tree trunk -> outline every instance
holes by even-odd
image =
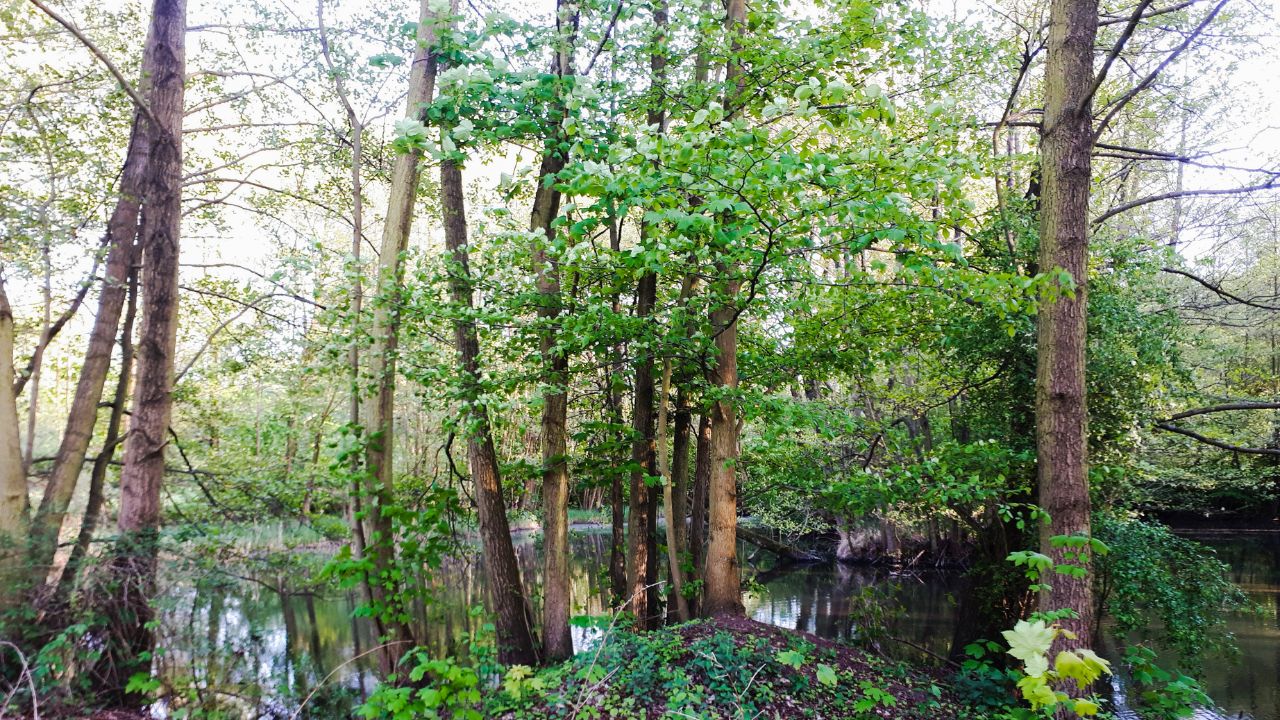
[[[670,480],[672,492],[672,505],[668,522],[674,524],[674,547],[683,573],[689,566],[689,533],[688,529],[689,507],[689,469],[691,433],[691,416],[683,387],[676,390],[671,447],[672,456],[670,470]],[[688,601],[690,618],[696,615],[695,605],[690,598]],[[686,572],[683,582],[689,579]],[[669,604],[674,599],[669,598]]]
[[[721,305],[711,313],[711,324],[715,334],[716,356],[709,383],[717,394],[710,413],[710,434],[711,474],[709,486],[709,538],[705,566],[705,612],[709,615],[742,614],[744,610],[741,599],[740,574],[736,551],[737,507],[736,467],[739,429],[735,403],[732,395],[738,388],[737,359],[737,298],[740,287],[735,268],[718,263],[717,269],[722,278],[720,283]],[[741,44],[736,36],[743,24],[745,9],[743,0],[728,0],[726,26],[731,37],[731,49],[726,71],[726,83],[734,89],[741,72],[736,56]],[[741,91],[731,90],[736,97]]]
[[[705,576],[706,540],[708,505],[711,471],[711,453],[710,414],[705,410],[699,418],[696,440],[694,475],[691,502],[689,545],[694,570],[699,580]],[[700,602],[698,612],[701,614]]]
[[[92,467],[87,502],[76,541],[58,582],[57,593],[64,601],[69,598],[84,559],[87,555],[93,536],[96,531],[104,502],[104,492],[107,470],[122,439],[120,432],[132,377],[134,353],[133,334],[137,301],[137,270],[133,269],[129,277],[128,303],[120,333],[121,362],[118,378],[103,446]]]
[[[609,351],[611,361],[607,377],[606,397],[608,418],[617,442],[615,460],[610,470],[611,537],[609,574],[613,604],[616,608],[627,601],[627,552],[625,526],[624,495],[622,475],[619,469],[624,467],[627,459],[624,451],[623,418],[621,389],[624,384],[622,377],[623,360],[620,345],[614,344]],[[618,223],[611,219],[609,229],[611,251],[616,254],[620,251],[620,229]],[[620,293],[615,291],[612,300],[612,308],[615,318],[621,315]]]
[[[648,478],[655,471],[654,363],[652,350],[646,349],[636,355],[632,430],[633,434],[632,463],[628,550],[628,598],[639,629],[652,629],[657,611],[655,515],[656,499],[648,483]],[[661,90],[664,85],[667,61],[665,51],[667,17],[667,4],[661,0],[653,8],[654,33],[650,55],[652,82],[655,89]],[[637,283],[636,317],[642,319],[647,327],[656,303],[657,291],[657,274],[646,270]],[[665,109],[656,98],[647,115],[648,123],[661,129],[665,127]],[[646,239],[651,235],[651,228],[646,223],[641,230]]]
[[[674,507],[672,475],[667,457],[668,445],[668,411],[672,372],[671,362],[668,358],[664,363],[661,389],[658,402],[657,438],[657,462],[659,474],[663,482],[663,495],[664,513],[666,520],[666,536],[669,576],[672,584],[671,593],[674,597],[679,621],[685,622],[691,619],[688,603],[683,593],[684,581],[680,555],[677,526],[683,524],[683,516],[676,514]]]
[[[534,247],[533,263],[537,271],[538,315],[542,325],[540,348],[543,367],[543,403],[541,425],[542,485],[544,548],[544,579],[543,616],[544,659],[550,661],[564,660],[574,655],[569,623],[571,604],[568,529],[569,476],[566,435],[567,413],[568,356],[559,343],[559,320],[562,310],[561,283],[558,264],[548,251],[556,238],[552,225],[559,212],[561,193],[554,186],[555,178],[564,167],[565,157],[559,148],[560,132],[550,137],[544,150],[531,212],[531,230],[541,235],[541,241]],[[562,79],[574,76],[573,56],[579,19],[577,4],[568,0],[559,0],[557,8],[557,41],[550,71]]]
[[[40,588],[45,583],[56,552],[58,538],[81,472],[92,436],[115,341],[132,267],[136,263],[141,202],[147,184],[151,129],[149,120],[141,114],[135,114],[129,145],[123,167],[118,197],[106,230],[107,259],[97,310],[59,448],[40,504],[32,523],[29,556],[33,587]],[[156,73],[156,67],[143,66],[143,84],[149,84]],[[155,53],[147,56],[155,62]]]
[[[655,608],[652,603],[657,593],[650,586],[653,581],[650,569],[654,564],[654,539],[651,532],[652,519],[650,513],[652,493],[647,480],[653,469],[655,455],[654,420],[654,366],[652,352],[644,349],[636,356],[632,427],[633,432],[628,527],[627,598],[639,629],[651,629]],[[639,280],[637,291],[636,317],[646,320],[652,313],[656,298],[656,274],[647,271]]]
[[[42,325],[40,341],[33,354],[29,379],[30,386],[27,417],[27,434],[25,439],[24,472],[29,474],[35,451],[35,437],[37,433],[39,401],[39,389],[44,352],[50,342],[52,333],[52,276],[50,240],[47,235],[41,249],[43,274],[42,297]]]
[[[1043,271],[1064,270],[1074,281],[1076,289],[1042,305],[1039,311],[1036,389],[1037,461],[1041,505],[1052,519],[1041,530],[1041,551],[1060,563],[1066,562],[1063,551],[1051,546],[1052,535],[1090,535],[1090,500],[1087,474],[1086,341],[1088,234],[1093,130],[1088,92],[1093,80],[1093,54],[1098,21],[1096,0],[1053,0],[1051,7],[1041,151],[1041,233],[1039,266]],[[1081,579],[1059,574],[1047,579],[1052,588],[1041,596],[1041,610],[1073,609],[1078,616],[1061,623],[1079,637],[1072,645],[1092,646],[1092,572]],[[1089,561],[1073,563],[1091,570]]]
[[[497,458],[493,443],[487,408],[481,400],[478,335],[475,325],[468,315],[472,308],[472,293],[468,256],[467,226],[461,171],[455,160],[449,159],[441,163],[441,202],[451,295],[455,311],[454,331],[462,377],[462,392],[468,440],[469,460],[477,506],[486,578],[493,606],[499,661],[508,664],[535,665],[538,660],[529,611],[511,538],[502,491]]]
[[[399,582],[397,578],[394,529],[389,514],[383,510],[394,502],[394,419],[400,295],[404,272],[403,258],[408,246],[420,178],[421,153],[407,152],[396,157],[392,174],[376,279],[370,346],[367,358],[367,375],[375,384],[374,396],[366,402],[364,413],[367,439],[364,476],[367,485],[363,496],[372,501],[367,508],[370,532],[366,534],[366,551],[372,554],[377,576],[371,583],[372,597],[383,613],[389,642],[405,643],[413,640],[412,630],[404,619],[410,609],[397,606]],[[424,107],[432,99],[437,71],[435,14],[426,0],[420,6],[418,46],[412,61],[406,115],[421,122],[427,119]],[[392,654],[399,655],[407,648],[399,646]]]
[[[0,276],[0,480],[0,612],[16,605],[22,593],[23,544],[27,537],[29,518],[29,502],[20,441],[16,396],[11,389],[15,373],[13,361],[14,343],[14,321],[9,301],[4,288],[4,278]]]
[[[148,102],[153,119],[141,234],[144,259],[142,319],[134,399],[121,476],[121,504],[118,522],[119,535],[111,568],[116,593],[103,611],[111,634],[103,664],[112,678],[107,687],[127,705],[142,705],[146,697],[123,691],[130,677],[138,672],[149,673],[153,640],[151,599],[154,593],[156,563],[159,541],[160,497],[172,406],[172,387],[178,313],[178,270],[181,217],[183,100],[184,96],[186,0],[156,0],[154,4],[144,67],[155,68]]]

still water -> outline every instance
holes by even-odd
[[[180,679],[190,697],[215,698],[230,711],[245,717],[288,717],[305,698],[308,718],[342,718],[373,685],[374,641],[370,623],[353,615],[359,599],[353,592],[297,593],[296,571],[229,582],[208,580],[183,586],[162,601],[160,670],[168,677]],[[758,587],[744,599],[748,615],[760,621],[836,639],[861,639],[894,654],[947,653],[953,631],[958,575],[942,572],[895,574],[885,569],[826,565],[757,573]],[[1209,662],[1204,680],[1207,691],[1233,717],[1242,711],[1258,720],[1280,720],[1280,533],[1204,533],[1193,536],[1216,550],[1235,580],[1265,612],[1228,619],[1242,652],[1238,663]],[[484,621],[471,609],[483,604],[484,580],[475,556],[454,559],[442,568],[428,588],[437,601],[419,619],[419,635],[438,653],[457,651]],[[608,535],[600,532],[572,533],[574,614],[606,615],[608,584],[600,575],[608,560]],[[527,584],[539,588],[541,571],[537,536],[527,535],[518,539],[517,550]],[[585,630],[575,630],[575,644],[590,642]]]

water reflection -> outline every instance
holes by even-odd
[[[1222,560],[1230,566],[1232,578],[1263,611],[1261,615],[1231,617],[1227,624],[1236,637],[1241,652],[1240,663],[1209,663],[1205,672],[1205,686],[1210,695],[1224,708],[1233,712],[1244,711],[1250,713],[1258,720],[1280,720],[1280,533],[1199,533],[1188,536],[1214,548]]]
[[[297,592],[289,576],[274,576],[232,581],[208,577],[197,583],[169,583],[175,589],[162,600],[160,638],[164,653],[157,662],[165,676],[182,682],[191,698],[217,703],[234,715],[246,717],[287,717],[308,694],[306,718],[347,718],[354,703],[372,689],[376,662],[373,624],[354,615],[359,599],[353,591],[319,595]],[[760,567],[754,574],[757,588],[744,599],[749,616],[761,621],[834,639],[869,641],[894,656],[946,655],[951,640],[960,578],[954,573],[893,574],[884,569],[824,565],[781,570]],[[1230,618],[1243,655],[1240,664],[1210,663],[1205,678],[1206,689],[1227,711],[1251,713],[1257,720],[1280,720],[1280,534],[1216,535],[1194,536],[1215,548],[1252,599],[1269,610],[1266,615]],[[484,604],[485,579],[476,554],[466,554],[449,560],[422,588],[435,600],[419,612],[414,629],[422,642],[436,654],[465,652],[465,642],[486,620],[470,610]],[[608,532],[570,534],[573,614],[598,616],[608,614]],[[518,558],[538,617],[542,574],[539,537],[525,534],[516,544]],[[589,640],[590,629],[574,628],[575,647],[582,648]]]

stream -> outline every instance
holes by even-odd
[[[190,694],[214,694],[249,717],[288,717],[305,698],[309,717],[348,717],[351,707],[374,686],[373,633],[369,622],[353,615],[359,599],[354,590],[321,594],[293,593],[287,574],[248,580],[186,583],[161,599],[158,670],[167,677],[185,679]],[[958,573],[938,571],[896,574],[885,568],[820,565],[761,573],[762,584],[744,597],[747,614],[756,620],[833,639],[867,639],[891,654],[947,653],[954,625],[954,596],[960,585]],[[1230,567],[1232,578],[1264,612],[1227,618],[1240,649],[1239,661],[1208,661],[1202,684],[1228,717],[1280,720],[1280,532],[1198,531],[1187,535],[1212,547]],[[455,652],[483,625],[481,614],[471,610],[483,604],[484,582],[477,555],[449,559],[426,588],[435,600],[416,622],[421,639],[436,653]],[[608,531],[580,531],[571,533],[573,613],[597,616],[607,614],[608,581],[601,574],[608,561]],[[541,587],[540,542],[536,534],[517,535],[517,551],[527,586]],[[574,627],[576,647],[590,643],[592,630]]]

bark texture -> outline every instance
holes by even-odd
[[[486,577],[495,619],[498,658],[501,663],[535,665],[538,660],[528,607],[513,546],[502,491],[497,458],[486,408],[481,399],[478,334],[470,315],[473,306],[468,254],[467,226],[461,170],[455,160],[443,161],[440,168],[442,210],[446,250],[448,254],[450,291],[455,313],[454,330],[460,365],[469,460],[477,507]]]
[[[1090,535],[1090,502],[1087,472],[1087,419],[1085,375],[1089,206],[1093,136],[1089,90],[1093,81],[1093,54],[1098,25],[1097,0],[1053,0],[1051,7],[1041,148],[1041,236],[1039,267],[1046,272],[1057,268],[1070,274],[1076,290],[1042,305],[1039,312],[1036,390],[1036,434],[1040,503],[1050,516],[1050,523],[1042,529],[1041,550],[1059,563],[1064,562],[1064,552],[1051,546],[1051,535]],[[1078,616],[1061,623],[1078,636],[1078,646],[1092,646],[1093,608],[1090,574],[1082,579],[1058,574],[1048,581],[1053,588],[1041,597],[1042,610],[1073,609]]]

